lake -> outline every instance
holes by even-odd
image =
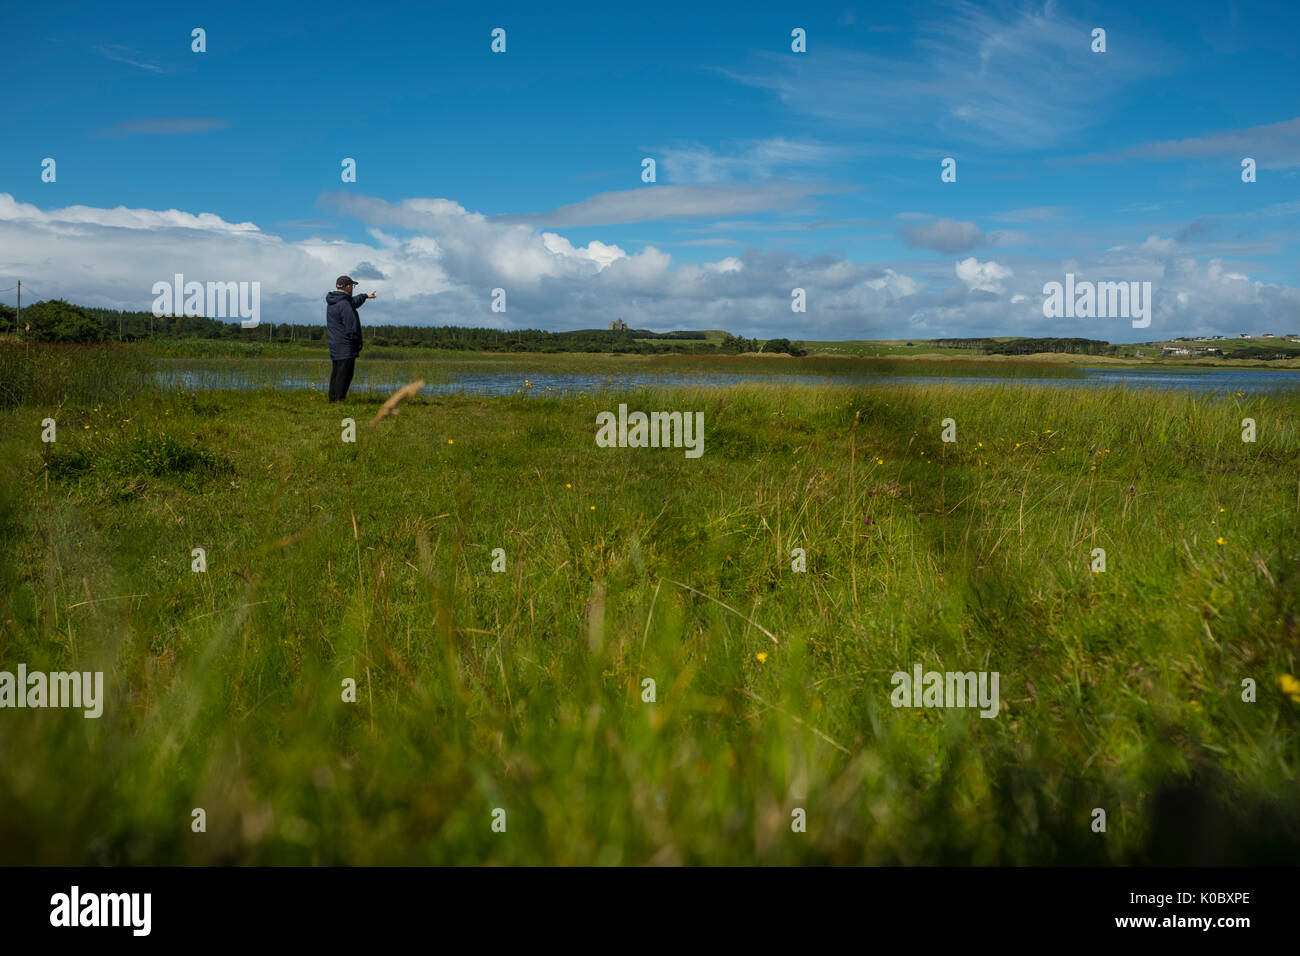
[[[609,374],[588,370],[565,370],[520,364],[505,368],[474,368],[462,363],[371,361],[359,360],[351,391],[388,393],[418,377],[427,380],[422,394],[469,394],[489,396],[517,394],[569,394],[606,390],[632,390],[643,388],[731,386],[745,384],[856,386],[875,384],[1034,384],[1059,387],[1106,387],[1115,386],[1200,392],[1257,393],[1300,388],[1300,370],[1171,368],[1165,369],[1062,366],[1047,377],[1008,367],[1006,372],[967,375],[955,374],[951,364],[927,373],[922,363],[883,372],[821,374],[773,369],[738,372],[712,372],[705,370],[685,372],[625,371]],[[156,376],[161,387],[189,391],[234,389],[327,390],[330,365],[324,361],[251,361],[164,359]]]

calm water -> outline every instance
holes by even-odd
[[[423,394],[568,394],[592,391],[683,386],[727,386],[741,384],[852,386],[868,384],[1033,384],[1058,387],[1117,386],[1202,392],[1265,392],[1300,388],[1300,370],[1220,369],[1117,370],[1112,368],[1074,368],[1068,374],[1052,378],[985,375],[822,375],[774,372],[734,373],[631,373],[620,375],[523,370],[475,370],[453,369],[439,373],[444,380],[425,385]],[[281,369],[257,366],[250,370],[232,365],[198,367],[180,360],[178,366],[158,372],[160,385],[192,391],[222,389],[327,389],[329,366],[320,362],[318,375],[309,363],[295,363]],[[364,358],[358,365],[351,390],[388,393],[412,380],[382,365],[366,366]]]

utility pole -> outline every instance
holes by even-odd
[[[17,308],[15,332],[19,333],[21,329],[21,280],[19,280],[17,284]]]

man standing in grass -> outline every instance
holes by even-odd
[[[341,401],[346,395],[353,376],[355,361],[362,349],[362,331],[357,310],[367,299],[376,297],[374,290],[364,295],[352,295],[356,283],[348,276],[339,276],[336,282],[336,290],[326,294],[327,308],[326,324],[332,368],[329,386],[329,403]]]

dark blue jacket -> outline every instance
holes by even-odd
[[[342,291],[332,291],[327,294],[327,310],[326,323],[330,357],[335,360],[353,358],[357,357],[362,349],[362,331],[357,309],[363,305],[367,298],[363,293],[350,297]]]

